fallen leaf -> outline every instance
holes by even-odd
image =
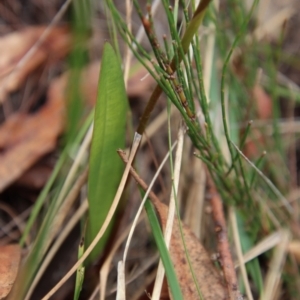
[[[66,27],[54,27],[42,43],[36,49],[31,58],[24,60],[22,64],[17,67],[18,64],[31,49],[45,31],[46,27],[38,26],[40,27],[29,27],[20,31],[9,34],[0,38],[0,103],[4,101],[8,93],[15,91],[25,80],[27,76],[41,65],[50,60],[54,61],[62,58],[71,50],[71,35],[69,29]]]
[[[48,99],[44,106],[35,113],[31,114],[20,113],[16,113],[9,118],[0,128],[0,192],[22,175],[28,169],[44,155],[54,149],[58,135],[62,132],[63,128],[64,112],[64,92],[61,79],[57,79],[53,81],[48,93]]]
[[[191,264],[203,298],[207,300],[220,299],[227,299],[227,291],[225,287],[222,283],[222,278],[220,274],[212,263],[210,256],[190,229],[183,224],[183,234]],[[199,297],[188,262],[183,244],[178,222],[177,219],[174,223],[171,242],[170,253],[181,288],[184,299],[198,299]],[[159,207],[156,203],[156,208],[161,219],[163,227],[165,227],[167,218],[168,207],[160,202]]]
[[[13,285],[16,278],[19,266],[20,258],[21,254],[21,250],[18,244],[14,244],[10,245],[0,246],[0,299],[4,299],[9,293]]]

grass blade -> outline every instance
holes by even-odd
[[[179,300],[183,298],[178,280],[168,250],[166,245],[164,239],[160,226],[159,222],[156,215],[155,210],[153,206],[148,199],[145,203],[145,207],[152,231],[159,253],[165,269],[166,275],[168,282],[173,298]]]
[[[127,100],[122,71],[120,67],[119,61],[111,45],[105,44],[104,49],[98,87],[98,96],[95,110],[94,127],[89,165],[88,193],[89,205],[89,217],[86,236],[86,246],[88,246],[95,237],[102,225],[105,219],[114,198],[114,196],[121,178],[123,169],[122,163],[116,154],[116,149],[125,147],[125,139],[127,104]],[[109,227],[106,233],[97,245],[91,254],[90,259],[94,258],[100,253],[104,246],[109,234]]]

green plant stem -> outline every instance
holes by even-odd
[[[244,146],[247,138],[249,134],[251,126],[253,122],[252,120],[248,122],[247,127],[240,143],[239,148],[242,149],[243,149]],[[236,155],[233,160],[230,168],[227,172],[226,175],[227,177],[230,174],[234,167],[234,165],[237,160],[239,156],[239,154],[236,154]]]
[[[197,9],[194,14],[192,19],[188,26],[184,35],[181,42],[184,53],[186,53],[191,42],[193,37],[197,31],[202,21],[207,7],[211,0],[205,0],[200,2]],[[137,129],[137,133],[143,134],[147,124],[150,116],[157,102],[160,95],[161,95],[162,89],[157,85],[153,92],[141,117],[139,125]],[[176,60],[174,57],[170,65],[172,70],[176,71]],[[184,58],[179,54],[179,62]]]
[[[232,160],[234,159],[234,153],[233,146],[232,146],[227,123],[227,119],[225,107],[225,76],[228,67],[229,61],[233,52],[245,30],[247,25],[258,2],[258,0],[255,0],[252,5],[250,12],[249,12],[248,16],[244,22],[233,43],[225,60],[222,71],[221,88],[221,100],[222,116],[223,124],[225,135]]]
[[[267,154],[266,151],[263,151],[263,152],[256,162],[255,161],[255,166],[258,168],[260,168],[264,158],[265,158],[266,154]],[[250,180],[250,188],[252,188],[254,184],[256,178],[256,174],[258,174],[254,171],[256,170],[253,170],[253,173]]]
[[[138,132],[141,136],[144,132],[151,114],[162,92],[162,88],[158,85],[157,85],[152,93],[145,109],[141,118],[137,129],[137,134]]]

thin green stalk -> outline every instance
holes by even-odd
[[[260,168],[267,153],[268,152],[264,151],[263,152],[256,162],[254,163],[257,168]],[[253,173],[250,180],[250,188],[252,188],[254,184],[256,177],[257,173],[253,170]]]
[[[243,149],[244,146],[247,138],[250,132],[251,126],[253,122],[252,120],[248,122],[247,126],[240,143],[239,148],[242,149]],[[239,154],[236,154],[236,155],[233,160],[230,168],[227,172],[226,175],[227,177],[230,174],[234,167],[234,165],[236,162],[239,156]]]
[[[242,161],[240,155],[238,155],[238,159],[240,167],[242,179],[243,179],[245,189],[248,200],[247,205],[249,208],[249,205],[251,202],[252,197],[251,196],[249,185],[247,181],[247,179],[244,169]],[[238,178],[235,180],[239,180]]]
[[[58,175],[68,156],[70,145],[69,145],[64,148],[64,149],[60,155],[58,160],[52,172],[50,177],[47,182],[45,186],[38,197],[33,208],[29,218],[27,222],[21,238],[19,243],[21,248],[22,247],[23,247],[30,231],[47,197]]]
[[[84,277],[85,268],[83,264],[81,264],[80,267],[78,267],[76,274],[75,288],[74,295],[74,300],[78,300],[81,292],[83,283]],[[84,252],[84,243],[83,239],[82,239],[79,245],[78,250],[78,258],[79,260],[82,256]]]
[[[259,0],[255,0],[252,5],[248,15],[243,24],[240,30],[235,38],[233,43],[225,60],[222,71],[221,88],[221,99],[222,117],[224,130],[228,146],[231,156],[232,160],[234,159],[234,155],[233,146],[232,146],[227,123],[227,119],[225,105],[225,76],[228,67],[229,61],[234,50],[241,38],[249,22],[255,8]],[[236,173],[238,174],[237,170]]]
[[[196,45],[192,42],[193,51],[195,62],[199,84],[200,96],[199,98],[201,107],[204,115],[205,121],[207,124],[207,139],[209,140],[211,139],[218,155],[218,157],[220,168],[223,168],[225,162],[223,158],[219,143],[213,131],[213,129],[211,121],[209,114],[209,108],[206,96],[204,85],[202,69],[202,64],[200,52],[196,50],[199,49],[199,40],[197,36],[196,35],[195,42],[196,40]]]
[[[203,0],[199,5],[185,33],[181,43],[183,48],[184,53],[186,53],[193,37],[201,23],[203,19],[205,12],[210,0]],[[142,116],[137,130],[138,134],[142,134],[144,131],[148,122],[150,115],[162,91],[157,85],[154,91],[150,98]],[[176,64],[174,58],[170,65],[171,69],[175,71]]]

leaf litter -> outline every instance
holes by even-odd
[[[68,27],[54,27],[43,43],[35,50],[34,59],[22,60],[28,51],[33,47],[35,43],[46,29],[43,25],[36,27],[28,27],[20,31],[8,34],[0,39],[0,103],[4,102],[8,94],[19,88],[24,82],[27,76],[40,66],[45,64],[47,62],[55,62],[65,57],[71,49],[71,35]]]

